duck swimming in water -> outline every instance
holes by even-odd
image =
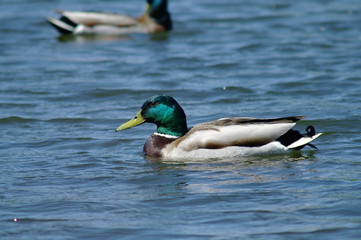
[[[107,35],[119,35],[135,33],[152,33],[168,31],[172,30],[172,22],[170,14],[168,11],[167,0],[147,0],[147,4],[145,13],[137,18],[130,17],[125,15],[108,13],[88,12],[55,11],[61,15],[60,19],[48,18],[48,22],[61,34],[66,35],[79,35],[84,34]]]
[[[154,158],[181,159],[208,158],[229,158],[245,156],[270,154],[286,152],[293,149],[301,149],[307,145],[317,149],[311,142],[320,136],[322,133],[316,133],[314,126],[307,126],[305,134],[301,134],[297,131],[292,129],[296,122],[304,118],[303,116],[295,116],[280,118],[264,119],[239,117],[233,118],[225,118],[205,123],[199,124],[189,129],[187,126],[186,116],[182,108],[173,97],[162,95],[158,95],[147,99],[139,111],[134,118],[118,127],[116,131],[124,130],[141,124],[147,122],[156,124],[157,128],[156,132],[152,134],[146,142],[143,149],[145,155]]]

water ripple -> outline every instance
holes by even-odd
[[[357,239],[360,234],[360,164],[359,155],[361,115],[360,98],[360,53],[359,0],[266,2],[261,0],[230,0],[168,1],[175,29],[170,33],[150,35],[138,34],[126,37],[60,36],[46,23],[45,16],[54,16],[50,9],[84,10],[84,1],[4,1],[0,11],[0,59],[1,97],[0,130],[1,134],[0,149],[1,168],[0,183],[0,239],[9,239],[176,239]],[[134,116],[146,98],[156,94],[173,95],[185,109],[189,126],[224,117],[276,117],[305,114],[308,118],[297,123],[295,129],[302,130],[308,125],[314,125],[317,131],[325,133],[315,143],[319,151],[304,149],[291,154],[233,159],[188,160],[183,162],[159,161],[145,158],[142,152],[143,144],[156,127],[148,123],[116,134],[113,129]],[[133,1],[102,1],[90,1],[89,9],[139,14],[144,10]]]

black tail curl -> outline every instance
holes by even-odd
[[[283,135],[277,139],[282,145],[287,146],[288,146],[297,141],[303,137],[311,137],[315,135],[316,133],[314,126],[308,126],[305,131],[306,132],[305,134],[301,134],[299,131],[291,129]],[[318,150],[318,148],[314,145],[310,143],[306,144],[295,149],[301,149],[305,146],[307,145],[313,148]]]

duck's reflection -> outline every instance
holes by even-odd
[[[244,157],[241,159],[223,159],[201,160],[163,161],[147,158],[151,163],[152,168],[158,173],[163,175],[179,177],[182,183],[182,188],[193,193],[226,193],[239,192],[240,190],[253,189],[255,184],[261,184],[263,189],[269,183],[276,183],[299,178],[299,176],[308,176],[315,173],[312,166],[316,159],[313,155],[315,151],[310,151],[309,155],[303,156],[300,151],[289,155],[261,156]]]

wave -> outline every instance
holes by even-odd
[[[44,122],[52,122],[59,123],[57,122],[76,123],[80,123],[92,121],[98,119],[80,118],[63,118],[45,119],[47,120],[42,119],[32,118],[28,118],[16,116],[9,116],[11,117],[0,118],[0,124],[12,124],[25,123]]]
[[[26,118],[15,116],[9,116],[11,117],[0,118],[0,124],[17,123],[26,123],[38,121],[38,119],[30,118]]]

